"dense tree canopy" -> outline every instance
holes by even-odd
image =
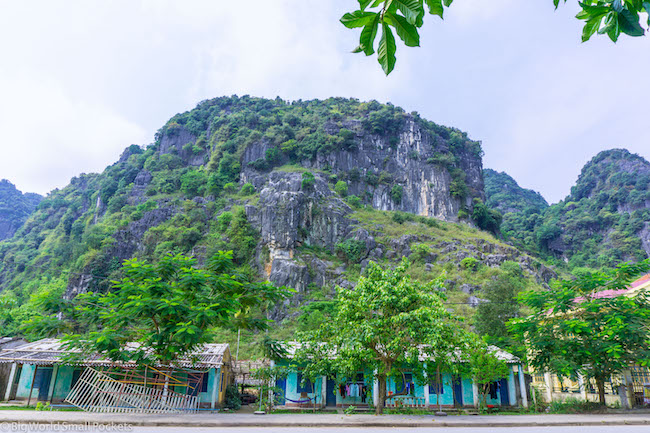
[[[433,377],[438,366],[449,362],[455,351],[476,344],[476,340],[458,324],[458,319],[445,308],[439,290],[441,286],[438,279],[426,284],[416,282],[406,275],[407,262],[405,261],[395,269],[383,269],[375,263],[370,264],[354,290],[339,288],[335,315],[332,320],[323,324],[318,330],[300,335],[303,343],[295,361],[306,364],[303,376],[338,375],[350,377],[358,371],[368,370],[376,371],[379,401],[374,402],[378,414],[382,413],[387,397],[387,379],[392,378],[400,383],[404,371],[412,372],[415,382],[427,383],[426,377]],[[420,362],[422,355],[430,360],[426,363]]]
[[[396,62],[396,46],[393,29],[406,46],[415,47],[420,45],[420,38],[418,29],[422,27],[426,8],[430,14],[442,18],[446,7],[451,6],[453,0],[358,0],[359,9],[345,14],[339,21],[348,28],[362,28],[359,45],[353,52],[363,52],[368,56],[375,53],[375,40],[380,33],[377,49],[377,57],[382,68],[387,75],[393,70]],[[645,31],[641,24],[643,20],[639,13],[650,13],[650,2],[642,0],[585,0],[578,3],[582,9],[575,18],[585,21],[582,36],[582,42],[588,41],[594,34],[605,34],[616,43],[621,33],[631,36],[643,36]],[[561,0],[552,0],[556,8],[560,5]],[[650,16],[647,23],[650,27]]]
[[[248,283],[243,277],[233,273],[232,252],[219,252],[210,259],[205,269],[197,267],[196,259],[182,255],[167,255],[155,264],[135,259],[126,261],[124,265],[124,277],[113,285],[115,290],[104,293],[90,293],[77,296],[74,300],[72,308],[57,313],[78,324],[86,324],[85,332],[68,337],[71,345],[92,353],[101,353],[116,361],[134,361],[145,364],[154,363],[170,364],[175,360],[188,354],[199,345],[212,341],[214,329],[218,327],[242,327],[260,329],[266,328],[266,321],[250,314],[253,309],[265,303],[279,301],[289,294],[287,289],[274,287],[267,283]],[[127,347],[131,341],[139,344],[139,348]],[[47,323],[55,319],[51,316],[43,316]],[[38,321],[34,320],[33,326],[39,326]]]
[[[596,380],[601,404],[605,403],[604,384],[612,375],[620,372],[633,364],[647,365],[650,361],[650,297],[645,290],[630,294],[602,293],[606,290],[621,291],[638,275],[650,270],[650,262],[646,260],[637,264],[624,264],[609,272],[585,273],[575,280],[558,280],[549,290],[524,292],[519,298],[533,312],[528,317],[512,320],[512,328],[526,341],[529,351],[528,359],[531,366],[540,371],[552,371],[563,377],[582,375]]]

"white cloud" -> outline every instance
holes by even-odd
[[[349,52],[358,42],[359,29],[347,30],[337,21],[343,13],[356,7],[356,1],[253,0],[230,2],[210,0],[34,0],[19,2],[0,2],[0,39],[4,42],[0,62],[0,122],[3,132],[0,178],[6,177],[25,190],[48,191],[81,172],[97,171],[114,161],[126,144],[151,142],[154,132],[176,113],[192,108],[199,100],[232,94],[303,99],[339,96],[390,101],[434,121],[467,130],[472,138],[484,141],[486,166],[511,173],[522,185],[539,190],[553,202],[565,196],[583,164],[602,148],[627,147],[649,158],[644,115],[649,93],[638,80],[650,66],[646,53],[650,38],[624,38],[615,46],[601,37],[587,44],[579,44],[581,24],[574,18],[577,2],[569,2],[554,13],[551,0],[536,2],[516,0],[458,0],[447,12],[444,21],[427,15],[419,48],[406,48],[398,40],[397,69],[385,78],[375,58]]]
[[[128,144],[145,142],[146,135],[142,128],[101,106],[71,99],[56,82],[44,78],[10,77],[0,74],[0,92],[3,96],[3,102],[0,106],[0,129],[2,133],[0,168],[0,177],[10,179],[23,191],[46,193],[55,187],[64,187],[71,178],[82,172],[101,172],[109,162],[115,160]]]

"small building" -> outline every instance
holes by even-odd
[[[214,408],[224,403],[226,387],[232,380],[231,358],[228,344],[205,344],[200,349],[174,363],[173,367],[157,365],[143,367],[133,363],[117,363],[98,354],[89,356],[74,364],[67,363],[63,358],[70,352],[59,339],[45,339],[7,349],[0,350],[0,365],[11,365],[5,392],[0,398],[19,401],[60,403],[65,401],[77,383],[86,373],[89,368],[95,370],[100,374],[106,375],[123,388],[160,390],[166,396],[171,395],[196,397],[197,406]]]
[[[630,368],[608,378],[604,385],[606,404],[625,408],[650,407],[650,368],[642,365],[630,365]],[[537,389],[542,397],[546,402],[563,401],[569,398],[575,398],[586,401],[599,402],[599,397],[596,383],[594,379],[580,376],[572,377],[560,377],[555,373],[540,371],[532,371],[532,386]],[[593,298],[614,298],[620,296],[634,297],[638,294],[650,290],[650,273],[642,276],[622,289],[612,289],[599,291],[593,294]],[[585,299],[580,297],[573,300],[577,305]]]
[[[278,404],[285,407],[346,407],[351,406],[366,407],[378,399],[378,385],[372,370],[358,371],[353,378],[346,378],[339,383],[334,379],[323,376],[313,383],[308,380],[303,384],[303,378],[299,366],[292,365],[291,359],[299,343],[290,343],[287,347],[288,359],[272,363],[272,365],[290,367],[287,376],[276,381],[276,386],[280,391],[278,395]],[[477,385],[469,378],[455,376],[447,372],[440,372],[440,384],[434,379],[425,384],[415,383],[413,374],[404,368],[404,380],[396,382],[390,378],[387,382],[387,393],[389,397],[396,394],[404,394],[387,399],[385,407],[410,407],[430,409],[438,408],[438,395],[441,407],[478,407],[480,397]],[[490,346],[490,350],[500,359],[508,364],[508,375],[497,382],[490,384],[490,392],[485,403],[490,407],[528,407],[523,367],[519,358],[494,346]]]

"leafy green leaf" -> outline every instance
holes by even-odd
[[[601,23],[602,17],[598,17],[588,20],[583,29],[582,38],[582,42],[588,41],[591,37],[599,28]]]
[[[402,13],[408,22],[413,25],[417,25],[418,19],[423,9],[421,2],[417,0],[395,0],[394,5],[395,3],[397,7]]]
[[[409,23],[407,19],[399,15],[395,14],[389,14],[387,13],[384,17],[385,20],[388,19],[390,24],[395,28],[398,35],[403,42],[408,46],[412,47],[419,46],[419,34],[416,27]]]
[[[382,36],[378,48],[378,61],[387,76],[394,68],[396,60],[395,54],[396,48],[395,40],[391,30],[388,24],[382,22]]]
[[[342,24],[348,28],[352,28],[363,27],[375,19],[378,14],[377,13],[369,12],[359,10],[353,12],[344,14],[340,21]]]
[[[360,37],[360,44],[359,46],[367,56],[374,54],[374,41],[378,30],[379,24],[380,15],[377,13],[375,18],[372,22],[368,24],[362,29]]]
[[[429,10],[429,13],[433,15],[437,15],[443,18],[444,9],[442,4],[442,0],[425,0]]]
[[[650,27],[650,2],[643,2],[643,4],[642,5],[648,15],[648,24]]]
[[[448,7],[452,4],[453,0],[443,0],[444,5],[447,7]]]
[[[372,0],[358,0],[359,4],[360,10],[365,10],[368,5],[369,5]]]
[[[618,15],[618,21],[620,28],[621,32],[634,37],[642,36],[646,33],[639,23],[639,18],[638,14],[627,9],[623,9]]]

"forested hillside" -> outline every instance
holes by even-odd
[[[546,200],[537,192],[520,187],[512,177],[503,172],[498,172],[491,169],[483,169],[485,187],[486,201],[486,205],[491,208],[497,210],[504,215],[511,213],[521,212],[528,213],[539,213],[545,210],[548,206]]]
[[[612,267],[622,262],[642,260],[650,255],[650,163],[638,155],[632,154],[624,149],[616,149],[601,152],[585,165],[569,196],[562,201],[547,208],[528,208],[505,214],[501,229],[505,237],[520,247],[534,254],[560,263],[565,262],[569,269]],[[499,210],[510,205],[511,199],[506,200],[495,190],[488,189],[490,175],[486,177],[486,201]]]
[[[11,237],[24,223],[37,206],[43,197],[34,193],[21,193],[9,180],[2,179],[0,182],[0,241]]]

